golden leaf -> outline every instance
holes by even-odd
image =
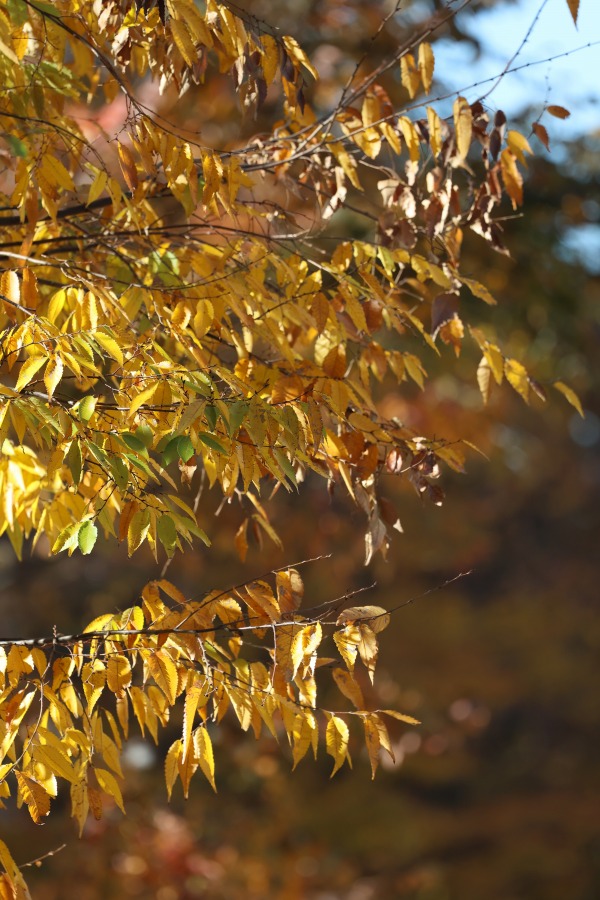
[[[212,743],[210,736],[205,726],[200,726],[195,731],[193,737],[195,753],[196,753],[201,770],[211,785],[216,793],[216,787],[214,777],[214,757]]]
[[[47,361],[48,357],[44,356],[31,356],[22,364],[17,381],[15,385],[15,389],[18,393],[31,382],[35,375]]]
[[[335,682],[341,693],[351,701],[357,709],[363,709],[365,704],[362,692],[357,682],[349,671],[339,668],[333,668],[332,673]]]
[[[71,800],[71,816],[76,819],[79,826],[79,835],[81,836],[87,817],[89,809],[87,778],[86,773],[79,775],[78,779],[71,784],[70,792]]]
[[[326,730],[326,745],[327,753],[333,757],[334,765],[330,778],[341,768],[348,756],[349,729],[345,722],[338,716],[332,715],[329,719]]]
[[[584,414],[582,406],[578,396],[573,390],[561,381],[557,381],[553,383],[553,387],[560,392],[577,411],[582,418],[584,418]]]
[[[281,613],[295,612],[301,604],[304,593],[304,587],[301,576],[297,570],[293,568],[276,572],[276,581],[277,599]]]
[[[336,625],[344,625],[348,623],[354,623],[362,621],[366,622],[374,633],[378,633],[384,630],[390,624],[390,614],[383,608],[378,606],[369,605],[365,606],[360,606],[350,607],[342,611],[338,617]]]
[[[162,690],[170,705],[174,704],[177,696],[178,680],[177,667],[167,650],[163,650],[151,651],[145,661],[148,673]]]
[[[520,133],[513,130],[509,130],[506,135],[506,139],[509,147],[512,152],[521,163],[526,167],[526,160],[524,154],[527,153],[532,154],[533,152],[526,138]]]
[[[432,83],[434,68],[434,54],[430,44],[426,42],[422,42],[419,47],[418,54],[418,68],[425,92],[429,93]]]
[[[428,106],[427,109],[427,118],[429,129],[431,151],[436,158],[441,151],[443,142],[442,133],[442,123],[437,113],[433,108]]]
[[[380,732],[378,724],[375,716],[367,715],[363,717],[363,723],[365,731],[365,735],[366,745],[372,771],[372,778],[374,780],[379,763],[379,752],[381,744],[380,739]]]
[[[400,62],[401,66],[401,80],[411,99],[413,99],[418,91],[420,85],[421,79],[419,71],[416,66],[414,56],[410,53],[405,53],[401,58]]]
[[[470,107],[466,99],[459,96],[454,103],[453,110],[455,129],[457,153],[460,159],[465,159],[468,154],[470,148],[472,135],[472,115]]]
[[[14,773],[17,779],[19,795],[27,805],[31,817],[36,824],[40,824],[42,819],[48,815],[50,811],[50,797],[46,790],[37,782],[15,768]]]
[[[507,357],[504,364],[504,371],[507,379],[512,386],[523,398],[528,404],[530,388],[528,374],[524,366],[516,360]]]
[[[502,153],[500,157],[502,176],[506,190],[512,202],[513,210],[523,202],[523,180],[516,164],[516,157],[510,149],[506,148]]]
[[[384,709],[386,710],[379,710],[379,711],[391,717],[408,724],[417,725],[421,724],[419,720],[415,718],[408,715],[402,714],[394,710]]]
[[[484,403],[487,404],[490,395],[491,377],[491,369],[488,360],[484,354],[479,364],[477,371],[477,381]]]
[[[131,664],[126,656],[119,654],[110,655],[106,663],[107,671],[107,685],[110,691],[121,697],[124,693],[125,689],[130,686],[132,679],[132,675]]]
[[[93,769],[99,785],[104,792],[113,798],[121,811],[125,814],[122,795],[118,782],[114,775],[107,770],[102,768],[94,767]]]

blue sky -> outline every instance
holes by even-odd
[[[501,108],[512,117],[533,103],[541,110],[546,95],[549,103],[566,107],[572,114],[569,120],[559,121],[546,114],[542,120],[555,140],[567,139],[583,133],[600,130],[600,0],[581,0],[578,27],[574,25],[565,0],[547,0],[527,42],[512,65],[517,66],[546,59],[589,43],[599,42],[596,46],[507,75],[485,101],[492,109]],[[468,46],[449,41],[438,41],[435,45],[437,74],[444,83],[473,101],[490,89],[491,84],[470,88],[472,83],[498,74],[518,49],[544,0],[521,0],[515,4],[502,2],[490,10],[462,16],[463,27],[477,35],[484,48],[479,59]]]

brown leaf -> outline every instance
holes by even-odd
[[[536,136],[543,144],[548,151],[550,150],[550,144],[548,132],[544,126],[537,122],[532,124],[532,131]]]
[[[561,119],[565,119],[570,117],[571,113],[565,108],[561,106],[557,105],[550,105],[545,109],[549,114],[557,118]]]
[[[578,15],[579,10],[580,0],[567,0],[567,4],[575,25],[577,25],[577,21]]]

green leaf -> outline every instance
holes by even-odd
[[[130,461],[135,467],[139,469],[154,480],[157,480],[148,465],[142,457],[131,454],[124,454],[124,457]]]
[[[52,553],[58,553],[65,549],[72,549],[76,546],[78,533],[82,523],[80,522],[74,522],[76,523],[71,523],[60,532],[52,548]]]
[[[165,465],[168,465],[176,459],[182,459],[185,463],[194,455],[195,449],[189,436],[185,435],[177,435],[170,440],[162,452]]]
[[[130,557],[145,539],[150,527],[150,511],[147,507],[139,510],[134,514],[129,525],[127,537],[128,541],[128,553]]]
[[[151,428],[146,424],[141,424],[136,428],[135,435],[143,444],[148,450],[151,447],[154,439],[154,434]]]
[[[140,437],[135,434],[125,432],[120,435],[121,439],[126,445],[130,449],[142,454],[145,458],[148,456],[146,445]]]
[[[179,456],[178,447],[178,443],[180,438],[179,434],[169,440],[161,451],[162,453],[164,464],[167,466],[171,464]]]
[[[249,406],[247,401],[237,400],[229,406],[229,434],[231,438],[238,430],[247,415]]]
[[[79,441],[74,440],[71,444],[65,458],[65,461],[71,473],[75,486],[80,484],[82,473],[82,455]]]
[[[98,530],[95,524],[90,520],[86,520],[81,526],[78,532],[77,538],[80,551],[84,555],[90,554],[96,542],[98,534]]]
[[[189,436],[183,435],[178,438],[177,448],[179,456],[184,462],[188,462],[195,453],[195,449]]]
[[[118,488],[122,491],[127,488],[129,481],[129,471],[124,461],[121,457],[112,454],[109,458],[109,464],[111,473]]]
[[[92,455],[96,460],[99,464],[106,468],[110,467],[107,453],[95,443],[91,441],[85,441],[86,445]]]
[[[20,139],[13,135],[3,133],[2,136],[13,152],[14,156],[22,158],[26,158],[28,153],[27,147]]]
[[[177,544],[177,532],[175,524],[170,515],[163,515],[158,519],[157,530],[158,537],[168,553],[171,553],[175,548]]]
[[[188,389],[200,394],[205,397],[210,395],[210,390],[209,386],[188,380],[184,380],[184,387],[188,388]]]
[[[297,487],[296,473],[290,461],[283,451],[276,449],[273,452],[277,461],[291,482]]]
[[[207,446],[212,449],[222,454],[227,455],[227,450],[210,434],[203,432],[199,432],[198,435],[199,439]]]
[[[91,395],[88,395],[79,402],[77,411],[80,421],[87,423],[91,418],[94,412],[97,401],[98,398]]]
[[[208,424],[211,430],[215,430],[219,414],[218,409],[213,405],[207,405],[205,409],[205,416]]]

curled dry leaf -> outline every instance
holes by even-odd
[[[373,632],[378,633],[382,631],[389,625],[390,619],[390,615],[384,608],[372,605],[366,606],[357,606],[348,608],[340,613],[335,625],[342,626],[349,624],[362,621],[368,624]]]

